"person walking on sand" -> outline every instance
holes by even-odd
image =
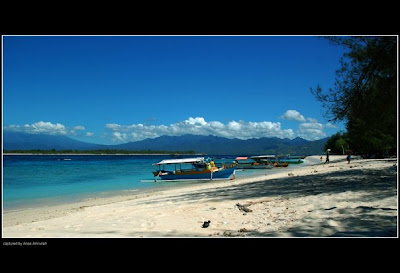
[[[352,151],[349,149],[347,153],[347,158],[346,159],[348,162],[349,165],[350,163]]]
[[[327,149],[326,154],[326,160],[324,164],[327,163],[329,163],[329,153],[330,149]]]

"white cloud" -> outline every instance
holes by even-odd
[[[329,123],[324,125],[318,122],[318,120],[310,117],[306,118],[299,112],[296,110],[287,110],[280,118],[287,120],[292,120],[299,121],[300,123],[297,131],[297,135],[302,138],[311,141],[316,140],[327,137],[326,133],[323,131],[327,128],[333,128],[337,129],[338,127]]]
[[[316,123],[319,121],[317,119],[313,118],[307,118],[308,121],[312,123]]]
[[[320,123],[316,122],[313,122],[309,123],[301,123],[299,126],[298,132],[298,136],[307,140],[317,140],[323,138],[327,136],[323,131],[324,129],[324,125]]]
[[[32,124],[18,125],[12,125],[4,126],[3,129],[7,131],[20,132],[22,132],[32,134],[39,134],[60,135],[74,135],[76,134],[76,130],[80,131],[84,131],[86,127],[80,125],[69,128],[59,123],[54,123],[48,122],[40,121]]]
[[[155,138],[163,135],[174,136],[178,136],[187,134],[204,135],[211,135],[229,138],[235,138],[244,139],[265,137],[294,138],[295,135],[292,129],[285,130],[281,128],[281,124],[277,122],[264,121],[260,122],[230,121],[226,124],[219,121],[212,121],[208,122],[202,117],[191,117],[186,120],[168,125],[145,125],[141,124],[121,125],[113,123],[109,124],[106,124],[106,128],[112,131],[112,139],[117,142],[132,141],[137,141],[149,138]]]
[[[5,126],[4,129],[6,130],[18,132],[23,132],[33,134],[40,134],[61,135],[65,135],[68,133],[67,128],[63,125],[58,123],[54,124],[50,122],[46,122],[41,121],[31,124],[26,124],[22,126],[20,125],[15,125]]]
[[[328,128],[339,129],[339,127],[329,122],[325,124],[325,127]]]
[[[199,117],[193,118],[191,117],[187,120],[185,120],[186,123],[191,125],[202,126],[207,124],[207,123],[203,117]]]
[[[241,124],[235,121],[231,121],[227,124],[229,125],[227,126],[229,130],[238,131],[240,131],[242,127]]]
[[[305,117],[298,112],[299,111],[293,110],[287,110],[281,117],[282,119],[289,120],[294,120],[302,122],[306,121]]]
[[[116,141],[121,141],[123,142],[127,140],[127,134],[125,133],[113,132],[113,140]]]
[[[85,127],[83,126],[75,126],[74,125],[73,130],[83,130],[81,131],[85,130]]]
[[[85,129],[85,127],[83,126],[74,126],[69,132],[70,134],[75,136],[76,134],[77,136],[77,132],[75,131],[84,131]]]
[[[114,124],[106,124],[106,128],[108,129],[115,130],[117,130],[121,128],[121,126],[117,124],[112,123]]]
[[[186,120],[168,125],[151,125],[135,124],[129,125],[107,124],[106,128],[112,131],[112,139],[117,142],[130,141],[137,141],[149,138],[155,138],[163,135],[174,136],[178,136],[186,134],[205,135],[211,135],[229,138],[236,138],[243,139],[267,137],[273,137],[294,139],[295,135],[292,129],[282,129],[280,122],[271,122],[267,121],[259,122],[234,121],[230,121],[226,124],[218,121],[212,121],[208,122],[202,117],[190,117]]]

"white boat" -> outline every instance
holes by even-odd
[[[252,158],[246,157],[236,157],[235,161],[236,163],[236,168],[239,169],[270,169],[274,167],[274,166],[271,162],[267,161],[257,161],[251,157]]]
[[[260,163],[265,162],[269,162],[267,163],[274,166],[272,167],[288,167],[289,163],[287,162],[282,162],[278,156],[274,155],[263,155],[259,156],[255,156],[249,157]]]
[[[158,166],[158,170],[152,172],[154,176],[155,182],[159,177],[161,180],[172,181],[204,180],[215,180],[235,178],[235,167],[227,167],[224,165],[221,167],[216,167],[213,161],[207,160],[203,157],[198,157],[196,158],[170,159],[163,160],[157,163],[152,164],[155,166]]]

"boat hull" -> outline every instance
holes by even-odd
[[[289,166],[289,163],[285,162],[276,162],[275,164],[274,162],[274,167],[279,168],[284,168]]]
[[[272,159],[271,162],[276,163],[282,163],[295,164],[299,164],[304,163],[304,160],[300,159],[290,159],[280,158],[278,159]]]
[[[169,172],[158,175],[157,177],[161,179],[162,180],[173,181],[186,180],[184,181],[191,180],[203,180],[224,179],[228,179],[232,176],[235,175],[235,168],[227,168],[229,169],[224,169],[215,171],[213,172],[209,171],[193,172]]]
[[[302,159],[282,159],[279,161],[284,162],[290,164],[300,164],[304,162]]]
[[[237,169],[270,169],[274,167],[274,165],[272,164],[257,164],[259,165],[252,164],[238,163],[236,166]]]

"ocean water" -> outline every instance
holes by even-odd
[[[152,164],[172,157],[169,155],[3,155],[2,179],[3,209],[8,210],[74,202],[95,197],[103,197],[124,194],[130,194],[136,191],[165,187],[172,187],[186,183],[190,184],[195,182],[143,182],[153,180],[152,172],[156,169]],[[258,175],[264,173],[275,173],[283,170],[249,170],[236,172],[237,177]]]
[[[158,162],[162,156],[109,155],[3,155],[3,209],[11,209],[29,207],[46,204],[52,204],[72,202],[100,195],[110,192],[136,190],[148,187],[156,187],[155,183],[141,183],[142,179],[152,179],[152,163]]]

